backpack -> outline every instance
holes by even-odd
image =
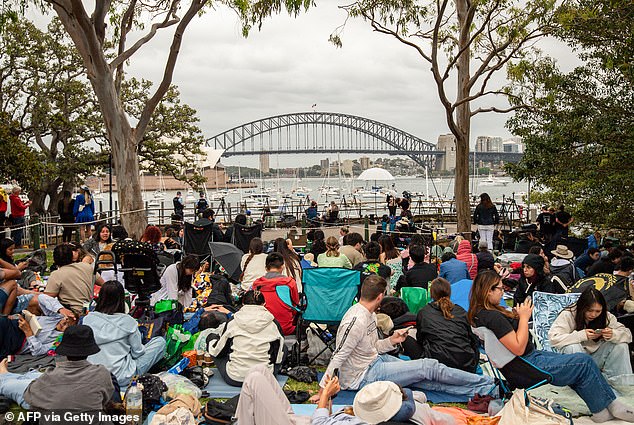
[[[142,385],[143,412],[145,416],[154,410],[154,406],[160,406],[165,404],[162,398],[163,393],[167,391],[168,389],[167,385],[156,375],[146,373],[137,378],[137,383]]]
[[[235,423],[233,419],[236,412],[239,399],[239,395],[238,395],[224,402],[222,402],[211,399],[207,402],[203,412],[205,424],[214,425],[222,425]]]
[[[538,425],[573,425],[571,413],[558,404],[554,403],[550,400],[540,399],[533,396],[521,389],[516,389],[510,399],[499,413],[500,419],[499,425],[531,424]]]

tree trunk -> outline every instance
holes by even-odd
[[[471,213],[469,199],[469,150],[470,128],[470,105],[468,101],[457,106],[455,119],[459,134],[454,134],[456,138],[456,169],[454,193],[457,213],[457,232],[471,232]],[[457,64],[457,103],[469,97],[469,90],[468,85],[470,78],[470,50],[467,46],[458,59]],[[469,6],[467,0],[456,0],[456,7],[460,29],[458,50],[462,50],[469,42],[469,23],[468,10]]]
[[[140,238],[144,231],[147,223],[143,202],[140,181],[138,149],[133,131],[129,124],[128,120],[116,94],[111,73],[109,69],[105,74],[90,79],[98,99],[104,119],[113,157],[113,169],[116,176],[117,192],[122,225],[126,228],[130,236],[135,239]]]

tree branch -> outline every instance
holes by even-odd
[[[521,109],[530,109],[528,110],[532,109],[527,105],[521,104],[523,105],[520,105],[512,106],[508,108],[502,109],[495,107],[484,108],[480,108],[476,110],[471,112],[470,116],[472,117],[478,114],[483,113],[495,112],[498,113],[506,113]]]
[[[135,6],[136,8],[136,0],[132,0],[121,19],[120,28],[120,35],[118,47],[118,55],[121,55],[125,50],[125,44],[127,39],[127,35],[132,28]],[[119,95],[123,78],[123,61],[117,68],[116,66],[115,77],[115,88],[118,96]]]
[[[95,32],[96,36],[102,46],[105,38],[105,18],[110,8],[112,0],[97,0],[95,3],[95,7],[92,18]]]
[[[192,0],[191,4],[176,28],[165,67],[163,78],[152,97],[147,102],[142,112],[138,123],[133,132],[136,143],[140,143],[150,121],[152,115],[156,107],[169,88],[171,83],[176,62],[180,49],[184,32],[190,22],[198,13],[207,2],[207,0]]]
[[[119,54],[110,64],[111,69],[117,68],[129,58],[145,44],[151,40],[156,34],[158,29],[167,28],[179,22],[178,17],[173,14],[175,12],[171,9],[165,18],[163,22],[153,24],[149,33],[137,41],[134,45],[124,52]],[[179,1],[174,1],[173,5],[179,4]],[[173,15],[174,19],[168,19]]]

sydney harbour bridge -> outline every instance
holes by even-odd
[[[339,113],[317,112],[288,113],[287,114],[269,117],[243,124],[207,139],[207,145],[216,149],[224,149],[223,156],[270,154],[313,154],[330,153],[379,154],[407,156],[420,165],[432,169],[440,164],[443,156],[452,154],[446,148],[439,150],[436,145],[390,125],[363,117]],[[487,162],[518,162],[523,154],[499,152],[477,152],[477,159]]]

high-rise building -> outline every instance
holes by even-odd
[[[267,153],[265,154],[260,154],[259,159],[260,167],[260,171],[263,173],[269,173],[270,171],[270,161],[269,154]]]
[[[370,159],[371,158],[363,156],[365,157],[360,157],[359,160],[361,167],[362,170],[365,170],[370,168]]]
[[[455,170],[456,166],[456,137],[452,134],[446,134],[438,136],[437,150],[446,152],[445,153],[440,161],[437,161],[437,171],[451,171]]]
[[[476,152],[494,152],[498,153],[500,152],[504,152],[503,142],[501,137],[481,136],[476,137]]]

